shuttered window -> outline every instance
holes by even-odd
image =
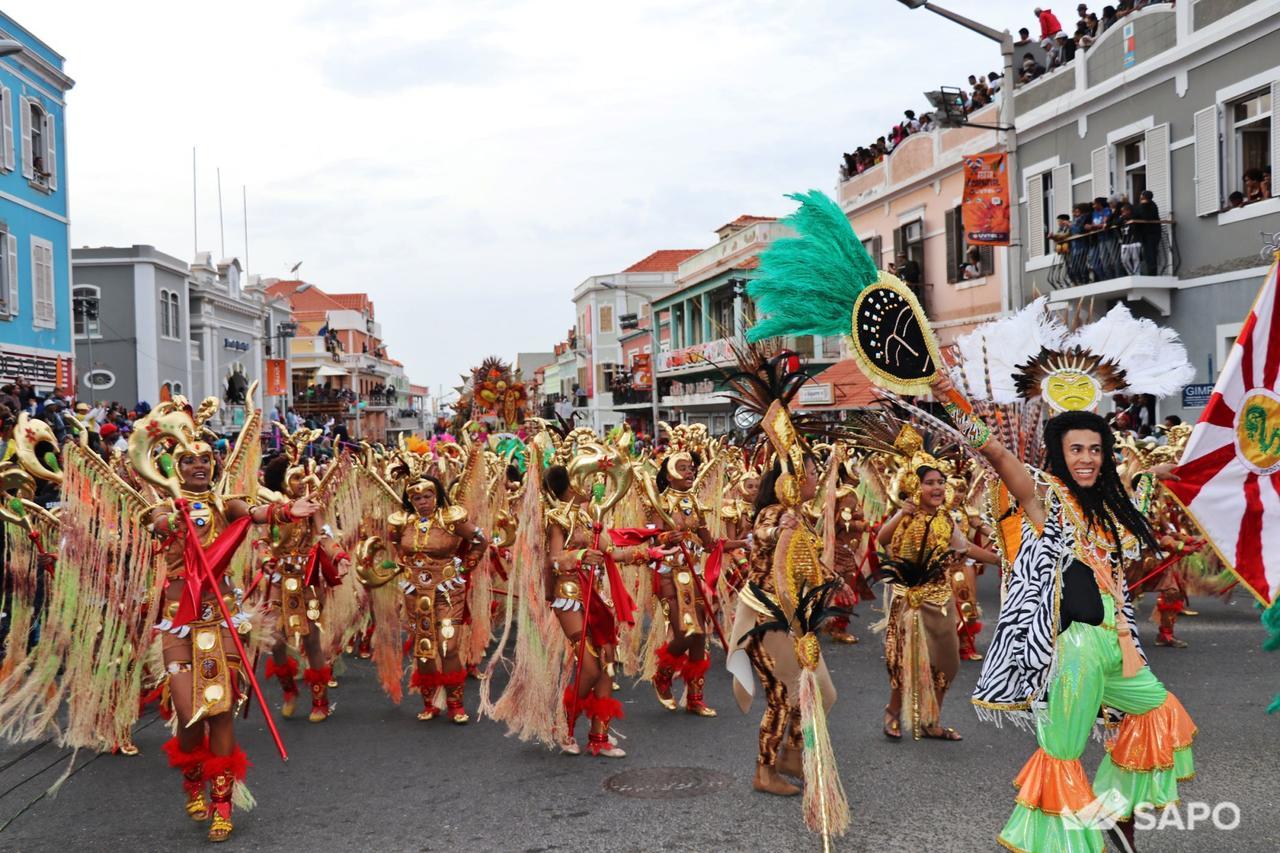
[[[56,328],[54,284],[53,248],[50,242],[42,238],[31,237],[32,253],[33,325],[38,328]]]
[[[1196,215],[1203,216],[1218,212],[1222,205],[1220,182],[1218,119],[1218,109],[1216,105],[1195,113],[1193,118],[1195,150]]]

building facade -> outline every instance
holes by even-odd
[[[81,399],[117,401],[129,407],[142,400],[152,405],[180,394],[195,402],[213,396],[221,402],[220,410],[207,424],[218,433],[231,434],[243,423],[251,385],[258,382],[252,405],[265,406],[265,362],[273,347],[271,331],[288,319],[287,304],[272,301],[261,286],[243,286],[240,262],[233,258],[213,264],[208,253],[200,253],[191,266],[149,245],[73,249],[73,327],[78,365],[77,394]]]
[[[585,405],[580,406],[579,415],[596,430],[603,430],[619,424],[628,417],[647,423],[651,418],[645,405],[636,403],[628,392],[631,384],[628,365],[624,359],[620,339],[629,333],[622,328],[622,318],[634,315],[635,328],[649,330],[653,302],[675,287],[677,269],[681,262],[699,253],[695,250],[659,250],[616,274],[591,276],[576,288],[573,296],[578,328],[577,369],[580,376],[579,386],[585,393]]]
[[[266,295],[288,305],[295,333],[287,342],[292,396],[290,405],[300,416],[324,423],[331,418],[343,424],[350,438],[381,442],[392,440],[400,433],[417,431],[420,421],[410,414],[410,382],[403,365],[388,355],[380,324],[376,321],[373,302],[365,293],[329,293],[303,281],[270,279],[265,282]]]
[[[130,408],[140,400],[153,404],[168,395],[197,395],[201,392],[193,384],[189,294],[191,277],[186,263],[145,244],[126,247],[83,248],[72,250],[74,332],[78,372],[76,394],[80,400],[117,401]]]
[[[920,278],[914,288],[944,346],[979,323],[997,318],[1007,306],[1007,248],[971,247],[966,243],[960,208],[964,180],[963,157],[998,150],[995,131],[976,128],[953,128],[913,134],[900,143],[882,162],[840,183],[837,195],[857,234],[881,270],[913,262]],[[970,249],[976,248],[981,274],[967,279],[960,271]],[[990,107],[972,114],[971,120],[978,124],[996,124],[996,108]]]
[[[0,228],[0,374],[0,383],[26,378],[45,394],[57,388],[69,393],[75,384],[71,283],[65,99],[74,82],[63,72],[64,58],[8,16],[0,12],[0,38],[18,41],[22,50],[0,58]]]
[[[654,302],[654,313],[657,318],[659,350],[654,360],[660,398],[660,418],[671,421],[706,424],[714,435],[731,431],[733,406],[722,393],[721,370],[734,364],[733,341],[742,339],[755,314],[745,290],[762,253],[775,238],[791,233],[774,218],[743,215],[716,230],[717,243],[679,263],[674,289]],[[817,373],[841,358],[841,340],[835,337],[803,336],[778,342],[800,355],[810,373]]]
[[[1176,328],[1197,371],[1196,384],[1212,383],[1271,262],[1264,245],[1280,228],[1280,197],[1268,177],[1280,155],[1280,6],[1276,0],[1199,0],[1187,3],[1152,5],[1126,17],[1069,65],[1018,90],[1016,97],[1020,146],[1019,187],[1026,260],[1022,278],[1024,300],[1039,292],[1060,305],[1091,299],[1095,316],[1121,300],[1138,314]],[[1119,233],[1103,238],[1072,238],[1061,253],[1052,237],[1058,217],[1098,198],[1136,203],[1143,190],[1152,191],[1159,215],[1144,237]],[[1190,388],[1184,398],[1163,400],[1159,412],[1195,420],[1206,398]]]

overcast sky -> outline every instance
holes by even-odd
[[[186,260],[193,255],[191,146],[198,146],[199,247],[220,254],[215,167],[221,167],[227,254],[245,258],[241,186],[248,188],[249,272],[281,277],[299,260],[303,278],[333,292],[369,291],[390,349],[418,384],[447,385],[486,355],[549,350],[573,322],[572,289],[589,275],[615,273],[657,249],[707,247],[714,228],[742,214],[785,215],[784,193],[812,188],[833,191],[841,153],[885,133],[907,107],[922,110],[924,90],[999,68],[998,46],[923,10],[912,11],[894,0],[636,0],[628,3],[568,0],[416,2],[222,2],[214,4],[9,1],[5,10],[67,58],[66,70],[76,81],[67,109],[72,246],[149,244]],[[947,0],[946,6],[998,27],[1034,27],[1031,2]],[[1074,3],[1055,9],[1068,27]]]

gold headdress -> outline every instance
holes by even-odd
[[[898,469],[890,483],[890,497],[895,498],[905,495],[907,500],[918,505],[921,497],[921,478],[918,472],[923,468],[932,468],[939,471],[948,479],[947,493],[944,505],[950,505],[955,498],[955,489],[949,478],[955,469],[950,461],[937,458],[924,449],[924,440],[920,433],[909,424],[903,424],[893,445],[899,456]]]

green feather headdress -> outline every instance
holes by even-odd
[[[794,230],[798,236],[778,239],[760,256],[759,273],[747,287],[763,318],[746,333],[748,341],[795,335],[850,335],[859,367],[874,383],[902,394],[926,394],[942,362],[935,337],[913,292],[894,276],[881,272],[858,238],[841,208],[821,191],[813,190],[787,196],[801,203],[799,209],[781,222]]]
[[[848,335],[853,307],[858,296],[865,288],[879,280],[880,272],[838,205],[820,190],[786,196],[801,203],[801,207],[781,222],[796,232],[798,236],[778,239],[759,257],[759,273],[748,285],[748,292],[764,317],[747,332],[748,341],[791,335]]]

